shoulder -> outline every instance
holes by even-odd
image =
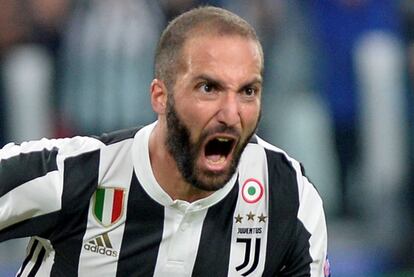
[[[274,188],[276,186],[286,192],[290,192],[291,196],[295,196],[299,205],[308,197],[320,199],[319,195],[314,185],[310,182],[305,174],[304,166],[297,160],[291,157],[287,152],[280,148],[267,142],[255,134],[246,148],[249,147],[256,150],[250,152],[256,156],[260,156],[263,164],[266,168],[268,174],[269,186]],[[279,189],[271,189],[274,191],[279,191]],[[259,151],[263,154],[258,155]]]
[[[0,160],[7,159],[17,156],[33,154],[34,155],[37,153],[47,153],[52,152],[61,155],[69,157],[78,155],[87,152],[93,151],[99,149],[103,144],[99,141],[95,139],[90,137],[77,136],[70,138],[65,138],[53,139],[43,138],[39,140],[25,141],[21,143],[10,143],[4,146],[0,151]]]
[[[133,139],[135,135],[142,127],[133,127],[135,128],[123,129],[108,133],[103,133],[103,134],[99,136],[95,136],[94,138],[100,141],[107,146],[128,140]]]
[[[7,159],[17,156],[34,153],[47,153],[51,152],[56,153],[61,157],[66,158],[75,157],[84,154],[101,150],[107,147],[132,140],[135,134],[141,128],[132,128],[130,129],[120,130],[109,133],[105,133],[99,136],[78,136],[67,138],[58,138],[54,139],[44,138],[37,140],[25,141],[21,143],[9,143],[0,149],[0,160]]]
[[[100,152],[105,151],[105,153],[107,149],[116,149],[120,147],[127,146],[131,145],[131,143],[136,133],[140,128],[132,128],[128,129],[119,130],[111,132],[105,133],[98,136],[81,136],[65,139],[62,140],[59,148],[61,149],[60,153],[66,156],[75,156],[79,154],[85,154],[89,152],[100,151]]]
[[[246,148],[251,148],[255,150],[250,150],[256,157],[260,151],[262,154],[262,158],[265,159],[270,171],[274,167],[278,167],[279,170],[284,170],[293,171],[298,174],[304,175],[304,171],[302,166],[300,162],[293,158],[286,152],[280,148],[274,145],[269,143],[258,136],[254,135]]]

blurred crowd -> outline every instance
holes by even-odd
[[[207,4],[224,7],[242,16],[255,27],[262,41],[265,53],[265,77],[262,121],[258,131],[259,135],[283,149],[302,162],[310,179],[314,182],[324,199],[328,220],[332,266],[336,276],[381,276],[375,274],[414,269],[414,0],[210,0],[0,0],[0,146],[10,141],[100,133],[149,123],[155,119],[149,100],[149,86],[153,76],[153,54],[160,32],[174,16],[192,7]]]

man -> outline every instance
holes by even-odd
[[[300,164],[275,147],[268,144],[254,135],[260,116],[263,62],[261,46],[251,26],[234,14],[218,8],[204,7],[186,12],[171,22],[161,36],[155,59],[155,78],[151,85],[151,104],[158,116],[157,122],[139,129],[116,132],[98,138],[80,137],[69,139],[32,141],[20,145],[8,144],[1,150],[0,177],[0,240],[25,236],[32,236],[19,276],[323,276],[327,237],[322,202],[315,189],[303,175]]]

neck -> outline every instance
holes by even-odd
[[[212,194],[213,192],[201,190],[186,182],[183,178],[177,166],[175,159],[168,150],[166,146],[167,128],[165,121],[159,120],[151,133],[149,141],[149,151],[151,166],[156,180],[162,188],[173,200],[177,199],[192,202],[202,198],[204,198]]]

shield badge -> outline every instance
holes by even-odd
[[[118,221],[122,216],[124,208],[124,189],[120,188],[106,187],[98,187],[94,195],[94,202],[93,213],[96,219],[99,223],[105,227],[109,227]]]

